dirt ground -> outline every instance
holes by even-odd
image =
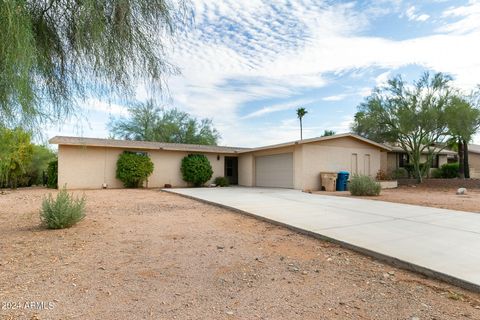
[[[480,319],[480,295],[389,266],[370,258],[322,241],[233,212],[156,190],[107,190],[87,191],[87,218],[72,228],[64,230],[45,230],[39,227],[38,211],[43,197],[50,191],[42,189],[29,189],[0,193],[0,319],[409,319]]]
[[[480,189],[468,189],[466,195],[456,195],[457,188],[431,188],[419,185],[415,186],[401,186],[395,189],[384,189],[379,196],[371,197],[364,197],[368,199],[384,201],[434,207],[456,210],[474,212],[480,213]],[[321,194],[351,197],[350,192],[324,192],[320,191],[315,193]]]

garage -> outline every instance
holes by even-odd
[[[270,187],[293,188],[293,153],[282,153],[273,155],[259,156],[255,158],[255,178],[256,186],[261,187]]]

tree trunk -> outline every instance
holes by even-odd
[[[303,131],[302,124],[302,120],[300,117],[300,128],[301,140],[303,140]]]
[[[464,162],[464,147],[463,140],[459,139],[458,142],[458,154],[459,160],[458,158],[459,165],[458,174],[460,179],[465,179]]]
[[[464,174],[465,178],[470,178],[469,160],[468,147],[468,142],[465,140],[463,140],[463,144],[464,160]]]

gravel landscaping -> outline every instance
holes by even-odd
[[[467,188],[467,193],[464,195],[456,195],[457,187],[432,187],[428,185],[412,185],[408,186],[403,186],[393,189],[388,189],[382,190],[380,196],[366,197],[366,199],[409,204],[448,209],[480,213],[480,189],[476,188]],[[350,192],[332,192],[318,191],[317,194],[351,197]]]
[[[480,319],[480,294],[470,292],[393,267],[327,242],[311,238],[231,211],[156,190],[95,190],[74,192],[87,197],[87,217],[73,228],[60,230],[45,230],[40,227],[39,210],[43,196],[53,191],[44,189],[21,189],[16,191],[4,190],[0,195],[0,319],[409,319]]]

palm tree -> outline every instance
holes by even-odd
[[[302,120],[303,118],[308,112],[305,108],[301,107],[296,110],[297,116],[300,122],[300,130],[301,140],[303,140],[303,133]]]

